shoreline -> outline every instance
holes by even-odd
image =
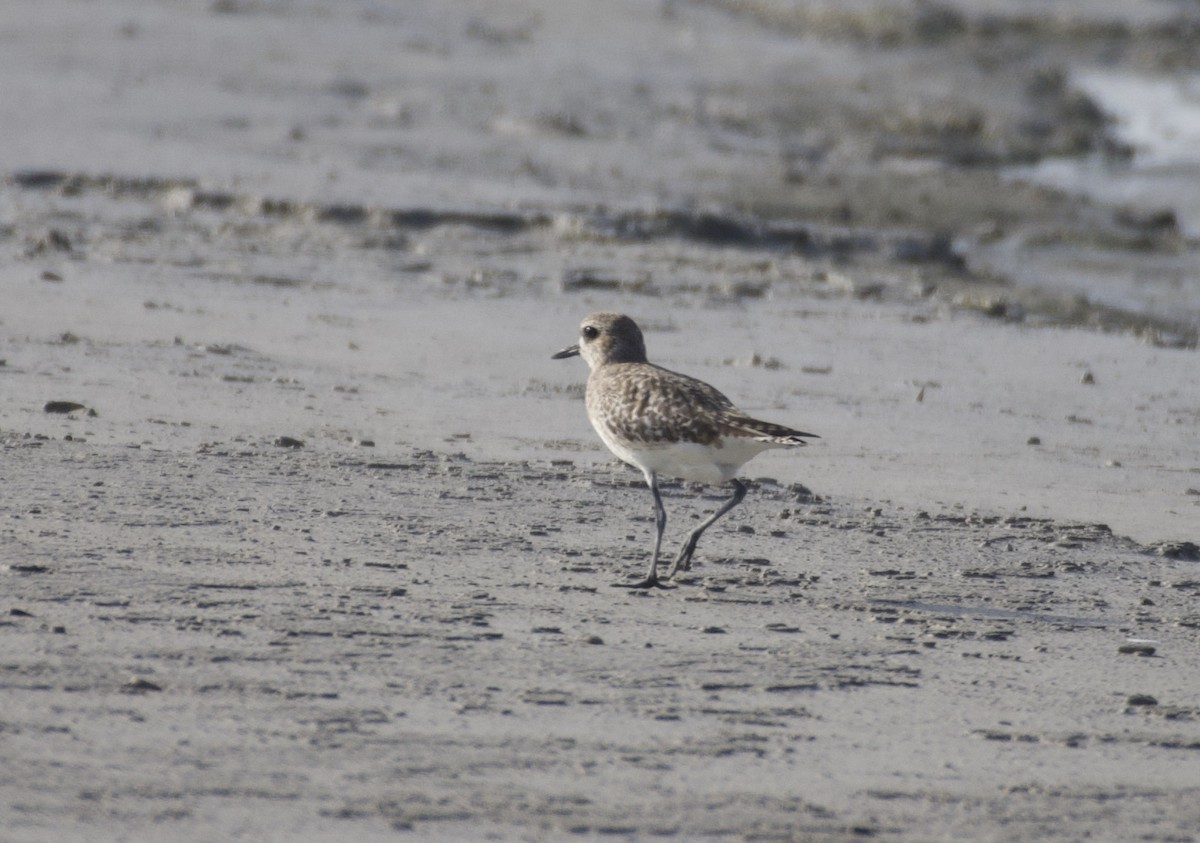
[[[0,152],[0,595],[0,837],[18,843],[78,840],[679,840],[1193,839],[1200,827],[1198,558],[1200,381],[1195,376],[1196,301],[1187,266],[1199,246],[1169,208],[1104,202],[1008,179],[1013,167],[1061,155],[1137,156],[1074,78],[1099,62],[1123,72],[1188,72],[1195,9],[1108,9],[1066,1],[1053,20],[1030,17],[1021,4],[912,4],[630,3],[600,12],[584,3],[265,3],[47,0],[8,24],[0,115],[11,136]],[[704,535],[692,571],[668,591],[634,595],[610,585],[644,570],[655,526],[643,478],[611,461],[585,419],[582,366],[550,360],[594,310],[629,312],[644,329],[650,360],[710,382],[752,415],[822,436],[799,453],[764,453],[746,467],[747,500]],[[664,482],[669,550],[720,501],[711,489]]]

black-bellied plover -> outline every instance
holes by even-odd
[[[641,470],[654,497],[657,533],[647,577],[638,582],[618,585],[633,588],[662,587],[657,570],[666,517],[657,482],[659,474],[711,484],[731,482],[735,493],[690,534],[665,577],[670,580],[679,570],[688,570],[698,541],[704,531],[743,500],[747,487],[734,477],[743,464],[765,449],[803,445],[816,435],[755,419],[736,408],[730,400],[709,384],[648,362],[642,332],[630,317],[616,313],[597,312],[582,320],[580,342],[553,355],[553,360],[581,355],[591,369],[585,393],[589,420],[607,447],[621,460]]]

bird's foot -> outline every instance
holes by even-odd
[[[670,589],[674,587],[659,580],[657,576],[644,578],[642,581],[631,583],[612,583],[613,587],[636,589],[648,589],[652,588],[663,589]]]
[[[688,542],[682,547],[679,553],[674,560],[669,570],[668,578],[673,577],[677,572],[684,571],[690,571],[692,566],[692,560],[696,547],[696,539],[699,537],[694,536],[689,538]]]
[[[676,574],[680,572],[691,572],[691,557],[689,554],[687,557],[675,561],[669,570],[666,579],[673,579]]]

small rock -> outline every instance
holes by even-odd
[[[136,693],[159,692],[163,690],[162,687],[143,678],[137,677],[129,680],[122,687],[122,691],[128,693]]]
[[[1027,445],[1034,446],[1041,445],[1042,443],[1040,437],[1036,436],[1030,436],[1026,442]]]
[[[1127,705],[1132,706],[1156,706],[1158,703],[1157,699],[1150,695],[1146,694],[1133,694],[1127,700]]]
[[[800,483],[793,483],[788,486],[787,490],[792,496],[793,502],[811,502],[816,498],[811,489]]]
[[[1157,650],[1153,645],[1141,643],[1127,643],[1118,648],[1119,654],[1131,654],[1146,657],[1153,656]]]
[[[789,625],[785,623],[774,622],[772,623],[768,623],[765,628],[769,631],[780,633],[798,633],[801,631],[799,627]]]
[[[274,440],[273,444],[278,447],[297,449],[305,447],[303,441],[289,436],[279,436]]]
[[[1081,378],[1080,383],[1087,385],[1095,385],[1095,379],[1093,373],[1090,371],[1086,371]]]
[[[45,413],[56,414],[67,414],[84,411],[88,411],[89,416],[96,416],[95,411],[88,408],[84,405],[73,401],[63,401],[57,400],[48,402],[44,405],[43,409]]]
[[[1011,733],[1005,730],[993,729],[981,729],[976,731],[979,736],[987,740],[1003,742],[1011,741],[1013,737]]]

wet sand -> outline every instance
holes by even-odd
[[[987,36],[971,3],[923,24],[912,9],[678,3],[592,18],[572,4],[358,6],[128,3],[39,5],[12,25],[0,111],[14,137],[1,149],[0,328],[0,525],[0,836],[6,840],[633,839],[726,840],[1195,839],[1200,823],[1197,630],[1200,394],[1191,314],[1117,309],[1004,274],[1003,267],[1067,249],[1110,269],[1184,258],[1195,246],[1166,219],[1003,180],[996,167],[1103,147],[1108,130],[1068,86],[1027,86],[1101,54],[1132,64],[1173,54],[1162,18],[1060,17],[1043,31],[1005,7]],[[746,502],[710,531],[677,588],[643,595],[610,587],[644,569],[655,526],[642,478],[604,453],[584,418],[580,361],[551,361],[588,310],[623,309],[643,323],[652,360],[709,380],[754,414],[823,435],[811,448],[756,458]],[[665,487],[670,544],[718,503],[720,490],[677,483]],[[947,65],[981,82],[973,121],[945,81]],[[877,83],[904,68],[911,85]]]

